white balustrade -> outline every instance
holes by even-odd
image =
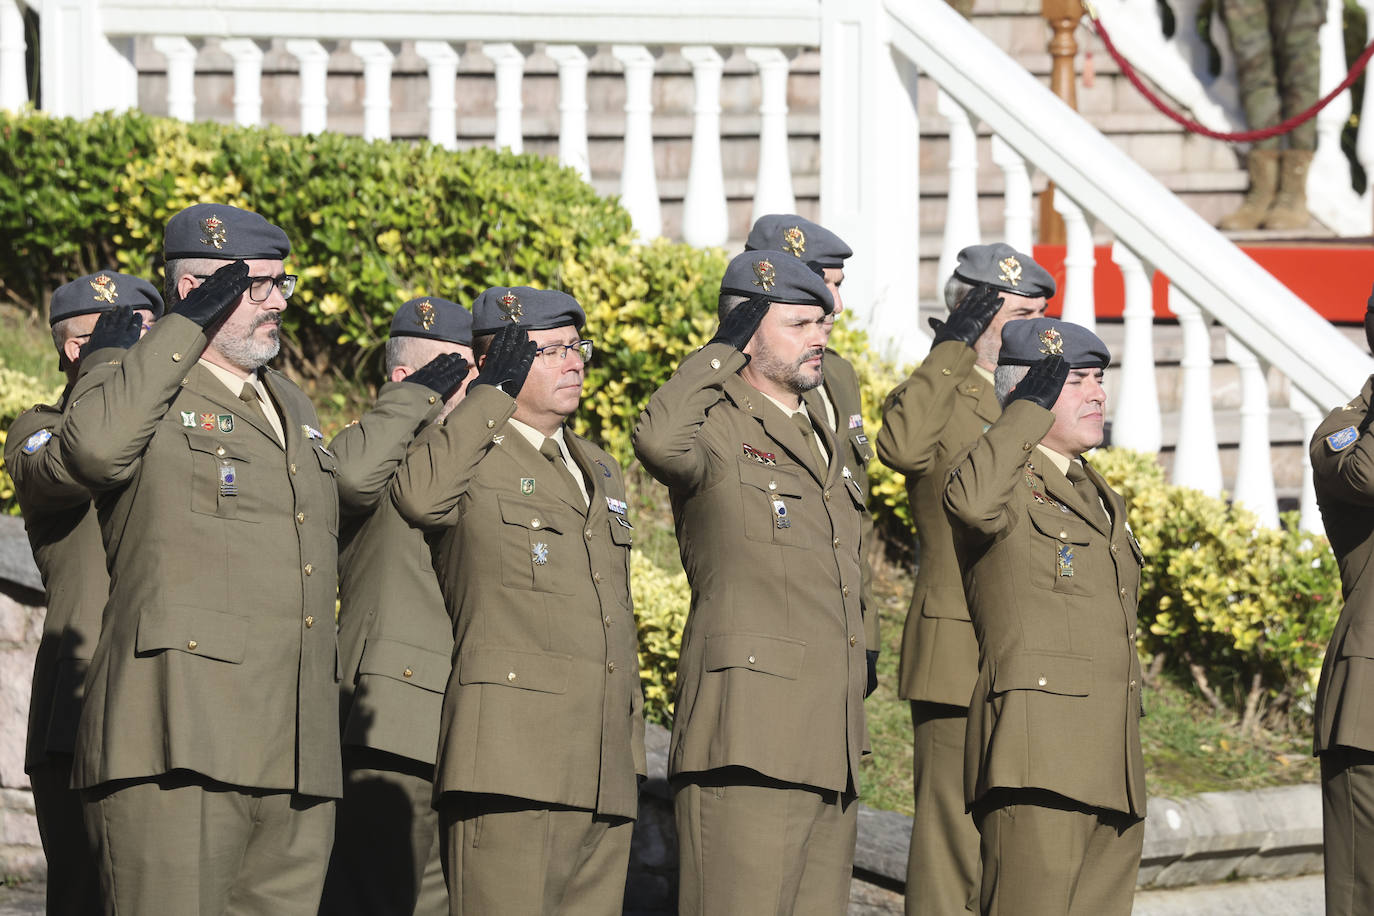
[[[1271,452],[1269,395],[1264,364],[1245,346],[1228,334],[1226,338],[1226,356],[1239,369],[1242,392],[1240,440],[1236,481],[1232,491],[1233,499],[1255,513],[1261,525],[1276,528],[1279,522]]]
[[[496,117],[495,144],[497,148],[507,148],[513,153],[523,153],[523,110],[522,87],[525,53],[512,42],[484,44],[483,51],[495,64],[496,99],[495,103]]]
[[[29,101],[27,82],[25,30],[20,0],[0,0],[0,109],[15,111],[22,109]]]
[[[195,68],[198,49],[187,38],[179,36],[155,36],[152,43],[155,49],[165,57],[167,62],[167,101],[169,117],[188,122],[195,121]]]
[[[1112,444],[1147,452],[1158,452],[1163,445],[1161,413],[1156,380],[1153,344],[1153,299],[1151,278],[1153,274],[1129,248],[1118,241],[1112,245],[1112,259],[1120,267],[1124,283],[1123,335],[1119,381],[1114,395],[1116,406],[1113,416]]]
[[[1061,189],[1056,188],[1053,198],[1053,206],[1063,219],[1065,227],[1066,249],[1064,260],[1065,280],[1062,295],[1062,319],[1096,331],[1094,277],[1095,257],[1091,227],[1083,210]]]
[[[624,67],[625,91],[625,126],[620,194],[623,205],[631,217],[634,228],[640,239],[647,241],[662,235],[662,222],[654,160],[652,125],[652,83],[655,55],[643,45],[617,45],[612,47],[612,54]]]
[[[957,254],[964,247],[982,243],[978,212],[976,135],[974,125],[966,109],[941,89],[937,96],[937,111],[947,119],[949,149],[947,202],[942,248],[937,270],[938,284],[943,285],[957,265]]]
[[[415,52],[426,62],[429,87],[428,114],[428,141],[450,151],[457,148],[456,136],[457,132],[455,87],[460,55],[449,41],[416,41]]]
[[[389,140],[391,136],[391,77],[396,51],[385,42],[373,40],[353,40],[351,44],[351,51],[363,61],[364,77],[363,110],[363,137],[367,140]]]
[[[1220,496],[1222,489],[1222,479],[1213,408],[1211,341],[1208,321],[1201,310],[1189,297],[1176,287],[1171,286],[1169,293],[1169,308],[1176,315],[1183,334],[1183,354],[1180,363],[1183,378],[1181,404],[1174,457],[1172,480],[1175,484],[1192,487],[1212,496]]]
[[[1029,175],[1024,159],[999,136],[993,135],[991,139],[991,153],[993,161],[1001,169],[1004,179],[1004,228],[1003,241],[1015,249],[1028,254],[1032,249],[1033,194]]]
[[[718,51],[711,46],[689,46],[682,49],[682,56],[692,65],[695,93],[692,147],[682,221],[682,238],[689,244],[704,247],[725,245],[729,233],[727,203],[725,195],[721,148],[720,117],[721,113],[720,94],[724,62]]]
[[[560,121],[559,146],[559,161],[561,165],[575,169],[585,180],[590,181],[591,176],[588,143],[587,111],[587,84],[589,65],[587,53],[578,45],[548,45],[545,53],[558,64],[560,95],[559,103]]]
[[[262,100],[261,91],[261,76],[264,53],[263,47],[258,41],[250,39],[227,39],[220,42],[220,48],[232,59],[234,79],[234,94],[233,99],[235,124],[252,127],[260,125]]]
[[[1369,127],[1374,124],[1374,92],[1364,92],[1359,120],[1361,127],[1356,138],[1356,157],[1365,172],[1367,181],[1366,197],[1370,196],[1368,184],[1374,184],[1374,128]],[[1374,23],[1374,0],[1356,0],[1366,15],[1366,23]],[[1367,41],[1374,44],[1374,29],[1367,29]],[[1367,80],[1366,85],[1371,85]]]
[[[1299,526],[1303,530],[1325,535],[1325,529],[1316,498],[1309,444],[1324,416],[1323,412],[1315,402],[1293,386],[1290,390],[1290,407],[1299,415],[1303,436],[1301,447],[1302,480],[1299,503]]]
[[[746,49],[746,58],[758,67],[761,93],[759,110],[761,123],[759,141],[759,157],[751,224],[760,217],[772,213],[794,213],[796,209],[789,150],[787,87],[790,61],[786,52],[777,48],[756,47]]]
[[[1362,199],[1351,187],[1349,164],[1341,147],[1341,133],[1352,112],[1351,94],[1347,89],[1316,115],[1317,147],[1307,179],[1308,206],[1312,215],[1340,235],[1367,236],[1374,232],[1374,221],[1368,192]],[[1318,34],[1321,53],[1319,72],[1319,96],[1324,96],[1343,80],[1347,72],[1344,49],[1343,20],[1344,0],[1327,0],[1327,17]]]
[[[311,39],[285,41],[285,50],[297,59],[299,67],[300,93],[299,103],[300,131],[302,135],[316,135],[326,130],[328,105],[327,86],[327,74],[330,52],[321,42]]]

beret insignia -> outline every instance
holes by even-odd
[[[216,249],[222,249],[227,241],[227,236],[223,221],[213,214],[200,221],[200,225],[203,235],[201,240],[202,244],[214,247]]]
[[[501,310],[513,324],[521,320],[523,316],[523,309],[519,299],[513,292],[508,292],[499,299],[499,305]]]
[[[423,330],[431,330],[435,322],[434,306],[427,299],[416,303],[414,307],[417,321]]]
[[[794,226],[785,230],[783,234],[783,241],[785,249],[795,256],[800,258],[806,249],[806,242],[805,235],[799,226]]]
[[[776,270],[769,260],[754,261],[753,270],[755,276],[754,285],[761,287],[765,292],[769,291],[776,282]]]
[[[1063,356],[1063,339],[1061,334],[1052,328],[1048,328],[1041,332],[1039,338],[1041,345],[1039,352],[1047,356]]]
[[[94,301],[102,301],[113,305],[118,295],[118,288],[112,278],[105,274],[101,274],[88,282],[94,292]]]
[[[1013,288],[1018,285],[1022,275],[1022,268],[1017,258],[1013,256],[1009,256],[997,262],[1000,271],[999,278],[1004,282],[1009,283]]]
[[[1326,437],[1326,442],[1333,452],[1338,452],[1343,450],[1356,442],[1359,437],[1358,431],[1355,426],[1350,426]]]

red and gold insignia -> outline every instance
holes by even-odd
[[[416,319],[420,325],[424,330],[431,330],[435,322],[434,306],[426,299],[415,304]]]
[[[754,285],[759,286],[766,292],[770,290],[776,281],[776,275],[774,266],[767,259],[754,262],[753,269],[755,276]]]
[[[200,225],[203,234],[201,242],[216,249],[222,249],[227,240],[227,234],[222,220],[213,214],[200,221]]]
[[[118,297],[117,285],[107,274],[102,274],[89,281],[90,285],[94,292],[94,301],[102,301],[113,305]]]
[[[1047,356],[1063,356],[1063,344],[1062,335],[1052,328],[1048,328],[1039,335],[1041,346],[1038,351]]]
[[[508,292],[499,299],[499,304],[502,311],[512,323],[518,322],[523,316],[523,311],[521,303],[518,297],[512,292]]]
[[[212,413],[200,413],[199,416],[201,428],[208,431],[215,431],[218,427],[218,419],[216,414]]]
[[[1022,275],[1022,268],[1017,257],[1009,256],[998,262],[998,266],[1001,272],[998,278],[1014,287],[1017,287]]]
[[[783,240],[784,248],[795,256],[800,258],[806,249],[806,241],[805,236],[800,227],[795,226],[785,230],[783,234]]]

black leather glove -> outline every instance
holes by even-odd
[[[866,686],[864,696],[865,699],[875,691],[878,685],[878,677],[876,664],[880,653],[876,650],[866,650],[867,676]]]
[[[451,396],[469,372],[470,365],[464,357],[457,353],[447,353],[437,356],[405,378],[403,382],[410,383],[430,389],[442,399],[446,399]]]
[[[742,351],[749,343],[771,305],[771,300],[762,296],[756,296],[738,305],[723,318],[715,335],[708,343],[724,343]]]
[[[527,330],[517,325],[507,325],[496,332],[478,375],[469,386],[492,385],[513,398],[517,396],[527,377],[535,356],[536,344],[529,340]]]
[[[1053,355],[1044,358],[1030,368],[1027,374],[1011,392],[1008,405],[1013,401],[1025,399],[1046,409],[1052,409],[1057,400],[1068,375],[1070,367],[1061,356]]]
[[[142,327],[142,317],[129,306],[117,306],[99,316],[88,339],[81,349],[79,358],[84,359],[88,354],[107,348],[127,349],[132,346],[140,339]]]
[[[170,310],[175,313],[184,316],[204,329],[213,324],[237,304],[241,296],[251,284],[248,265],[242,260],[236,260],[231,264],[218,270],[206,279]]]
[[[1003,304],[999,291],[983,283],[973,290],[951,311],[948,320],[942,321],[933,317],[929,319],[930,326],[935,333],[934,345],[950,340],[958,340],[971,348],[987,328]]]
[[[1374,291],[1373,289],[1367,303],[1367,309],[1364,322],[1367,343],[1372,353],[1374,353]]]

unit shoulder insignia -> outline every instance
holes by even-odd
[[[1330,435],[1326,437],[1325,441],[1333,452],[1339,452],[1352,445],[1358,440],[1359,435],[1356,427],[1352,425]]]
[[[47,443],[52,437],[51,431],[47,429],[42,429],[29,436],[22,447],[22,451],[27,455],[33,455]]]

